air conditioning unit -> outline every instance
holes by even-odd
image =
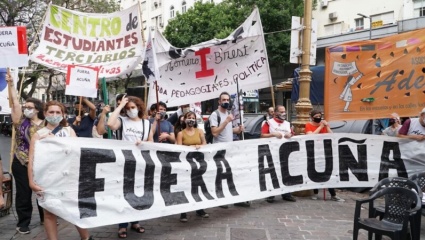
[[[338,17],[337,12],[331,12],[333,13],[329,13],[329,19],[333,20],[337,18]]]
[[[321,8],[327,8],[328,4],[328,0],[323,0],[319,2],[321,3],[320,4]]]
[[[159,23],[159,25],[160,27],[164,27],[164,23],[160,22],[162,23]]]

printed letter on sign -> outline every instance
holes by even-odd
[[[212,76],[214,75],[214,69],[207,69],[207,66],[206,55],[210,53],[210,48],[205,48],[195,52],[196,57],[197,56],[200,56],[201,62],[201,71],[196,72],[196,78],[200,78]]]

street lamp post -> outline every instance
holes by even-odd
[[[312,21],[312,12],[313,0],[306,0],[304,3],[304,21],[303,23],[305,27],[303,31],[302,50],[301,66],[299,84],[299,97],[298,101],[295,106],[297,117],[296,121],[292,122],[295,128],[295,134],[304,134],[305,125],[309,120],[309,114],[312,108],[310,97],[310,89],[311,77],[312,73],[310,69],[310,55],[311,43]]]
[[[370,23],[369,32],[369,40],[373,39],[372,38],[372,18],[369,16],[359,13],[356,14],[360,16],[364,19],[364,18],[368,18]]]

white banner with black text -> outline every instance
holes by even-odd
[[[425,155],[422,142],[392,137],[358,134],[322,134],[298,136],[288,139],[259,139],[206,145],[197,150],[193,147],[156,143],[143,143],[140,147],[130,142],[102,139],[76,138],[49,138],[36,142],[34,168],[35,180],[44,190],[40,199],[41,206],[72,223],[84,228],[89,228],[125,222],[148,219],[240,202],[264,198],[289,192],[319,188],[373,187],[380,179],[393,176],[407,177],[414,173],[425,170]]]

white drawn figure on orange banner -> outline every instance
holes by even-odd
[[[349,106],[352,100],[352,93],[351,86],[352,86],[363,76],[361,72],[357,77],[352,76],[354,75],[349,75],[347,79],[347,81],[343,90],[339,98],[344,101],[346,102],[346,103],[343,110],[344,112],[348,112],[349,110]]]
[[[356,64],[355,62],[343,63],[338,62],[334,62],[332,70],[332,73],[339,76],[347,76],[347,80],[345,85],[339,97],[342,100],[346,102],[346,103],[343,110],[344,112],[348,112],[349,110],[349,106],[352,101],[353,97],[352,89],[351,88],[354,84],[360,80],[363,75],[357,68]],[[360,73],[356,76],[355,75],[356,73]]]

